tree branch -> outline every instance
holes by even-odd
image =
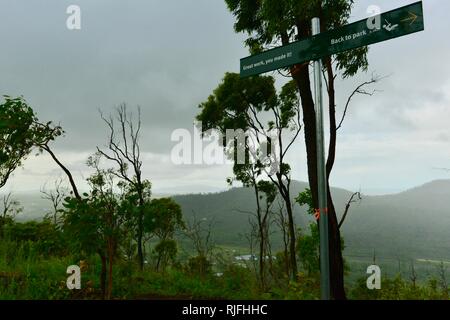
[[[379,90],[373,90],[370,92],[366,91],[364,88],[367,86],[377,83],[383,79],[385,77],[380,77],[372,75],[371,79],[368,81],[364,82],[357,86],[347,99],[342,117],[336,129],[337,132],[342,126],[344,121],[350,104],[353,98],[358,94],[372,96],[377,92],[379,92]]]
[[[68,178],[73,191],[75,197],[79,200],[81,200],[81,196],[80,196],[79,192],[72,175],[70,171],[62,164],[53,152],[49,147],[48,145],[43,145],[45,146],[41,146],[42,149],[48,152],[53,159],[60,167],[65,173],[66,174]]]
[[[338,225],[339,230],[340,229],[344,222],[346,218],[352,203],[360,202],[362,199],[361,193],[359,192],[355,192],[351,197],[347,203],[345,209],[344,213]]]

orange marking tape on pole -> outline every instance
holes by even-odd
[[[321,212],[325,212],[323,213],[328,214],[328,208],[323,208],[325,209],[315,209],[315,213],[314,216],[316,220],[319,220],[321,215]]]

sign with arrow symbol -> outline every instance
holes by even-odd
[[[410,22],[410,26],[411,25],[416,22],[416,21],[419,17],[419,16],[410,11],[409,13],[409,17],[400,21],[405,22]]]
[[[414,33],[419,32],[424,30],[423,8],[421,1],[382,14],[378,16],[352,23],[336,29],[330,30],[304,40],[298,41],[285,46],[280,47],[241,59],[240,72],[241,77],[247,77],[307,62],[368,45],[392,39]],[[376,20],[384,22],[379,24],[370,22]]]

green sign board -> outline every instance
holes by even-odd
[[[342,27],[324,32],[310,38],[296,42],[241,59],[240,73],[241,77],[247,77],[275,70],[321,58],[353,49],[388,40],[424,30],[424,23],[422,2],[418,2],[366,19],[346,25]]]

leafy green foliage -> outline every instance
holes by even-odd
[[[336,66],[338,70],[342,73],[343,78],[351,77],[357,74],[360,70],[367,71],[368,67],[368,62],[367,58],[368,52],[368,47],[360,47],[362,48],[357,48],[350,51],[345,52],[337,54],[336,60],[337,62]]]
[[[403,279],[400,275],[395,276],[397,277],[391,278],[382,277],[381,290],[371,290],[367,289],[366,278],[360,278],[350,292],[350,298],[362,300],[448,300],[448,291],[447,293],[441,290],[436,286],[437,282],[434,278],[430,278],[427,285],[416,285]]]
[[[216,129],[225,134],[227,129],[240,129],[244,131],[255,126],[255,120],[250,116],[263,111],[277,112],[281,118],[281,122],[276,127],[287,128],[291,125],[291,121],[297,114],[298,93],[294,82],[289,82],[283,86],[279,95],[277,95],[274,78],[269,76],[258,76],[241,79],[238,73],[226,73],[221,83],[214,91],[207,101],[201,103],[199,107],[202,111],[196,116],[197,120],[202,122],[204,131],[212,129]],[[275,120],[268,120],[268,127],[273,129],[275,124]]]
[[[165,269],[165,268],[170,262],[174,263],[178,250],[176,241],[172,239],[163,239],[155,246],[154,251],[158,257],[156,270],[157,269],[158,271],[160,268]]]
[[[310,234],[300,234],[298,237],[297,248],[300,261],[305,269],[309,275],[320,272],[320,261],[319,248],[320,244],[319,229],[317,223],[311,223],[309,226]],[[295,200],[300,206],[306,206],[308,215],[314,215],[314,210],[312,196],[310,189],[305,189],[305,191],[301,192]]]
[[[275,200],[277,196],[277,190],[275,186],[272,182],[263,180],[259,181],[258,180],[257,187],[261,194],[260,197],[261,201],[263,199],[263,195],[265,195],[266,202],[266,206],[269,207],[272,205]]]
[[[249,273],[247,269],[241,266],[235,265],[228,265],[224,271],[222,280],[225,287],[227,291],[234,292],[251,292],[253,288],[257,287],[255,280],[251,273]]]
[[[315,213],[313,203],[311,190],[308,188],[307,188],[302,192],[300,192],[298,196],[295,199],[296,202],[301,206],[306,206],[308,215],[309,214],[312,215]]]
[[[258,112],[264,110],[268,110],[276,106],[277,98],[273,78],[265,76],[241,79],[238,73],[226,73],[222,82],[214,91],[207,101],[200,104],[201,113],[197,116],[197,120],[202,122],[204,131],[211,129],[217,129],[224,133],[228,129],[241,130],[246,131],[250,126],[248,115],[252,108]]]
[[[152,236],[158,237],[159,241],[155,247],[154,251],[157,257],[157,262],[156,267],[157,271],[161,266],[164,270],[169,262],[173,262],[178,251],[176,241],[173,240],[174,234],[177,229],[183,229],[185,226],[182,215],[181,207],[170,198],[163,198],[159,199],[154,199],[145,206],[144,215],[144,231]]]
[[[66,198],[64,205],[65,209],[64,216],[64,223],[63,228],[64,232],[70,239],[74,239],[76,241],[71,241],[70,244],[72,251],[87,254],[85,255],[95,254],[100,251],[103,251],[104,235],[105,228],[102,224],[102,213],[104,209],[101,204],[94,198],[89,198],[86,193],[81,201],[75,198]]]
[[[189,273],[198,275],[203,276],[210,274],[212,271],[212,265],[210,261],[203,255],[198,255],[193,257],[189,258],[188,263],[188,267],[187,269]]]
[[[133,183],[127,183],[124,181],[119,181],[117,185],[121,191],[119,197],[119,206],[118,210],[121,212],[122,218],[122,242],[121,249],[123,249],[123,254],[130,258],[133,257],[137,249],[137,245],[136,240],[138,236],[140,225],[140,219],[142,215],[142,228],[143,226],[143,218],[146,208],[148,208],[148,204],[151,200],[151,182],[147,180],[143,180],[140,184],[136,182],[136,178],[133,178]],[[140,204],[141,200],[140,199],[142,195],[143,205]]]
[[[162,198],[158,199],[153,199],[146,207],[144,218],[144,232],[153,234],[163,240],[172,238],[176,229],[179,228],[184,228],[184,224],[182,214],[181,207],[170,198]]]
[[[320,272],[320,241],[319,228],[317,223],[310,223],[309,228],[310,234],[304,234],[300,233],[298,237],[297,248],[301,263],[309,275]],[[314,215],[315,211],[313,205],[312,194],[310,189],[307,188],[294,199],[300,206],[306,206],[307,214]],[[343,236],[341,239],[341,245],[343,249],[345,246]],[[348,267],[344,262],[345,271],[348,271]]]
[[[300,234],[298,237],[297,248],[300,261],[306,271],[309,275],[320,272],[320,264],[319,246],[320,242],[318,226],[315,222],[309,225],[310,230],[310,234]]]
[[[64,205],[66,209],[63,216],[64,220],[63,229],[65,234],[72,239],[71,244],[74,253],[77,253],[80,257],[98,254],[101,259],[102,265],[102,271],[100,275],[102,290],[105,298],[111,298],[112,292],[112,287],[113,265],[122,234],[122,226],[124,218],[124,213],[120,209],[119,198],[114,191],[115,185],[115,175],[113,170],[104,170],[99,167],[100,156],[97,154],[88,159],[88,165],[96,170],[88,179],[91,189],[89,194],[85,194],[80,198],[66,198]],[[108,286],[106,286],[106,266],[107,262],[109,266],[108,271]]]
[[[109,240],[117,243],[121,231],[120,227],[124,218],[124,214],[120,209],[119,201],[114,191],[114,173],[110,170],[103,170],[98,167],[100,158],[97,155],[88,159],[88,165],[96,169],[96,172],[89,177],[88,181],[91,187],[91,192],[83,194],[81,199],[67,197],[63,206],[65,207],[63,228],[65,233],[75,240],[72,244],[76,252],[84,252],[88,255],[107,251],[105,245]]]
[[[290,283],[286,295],[286,299],[299,300],[318,300],[320,296],[320,280],[318,274],[310,275],[306,275],[303,273],[299,273],[299,281]]]
[[[226,73],[222,82],[208,99],[199,106],[201,110],[196,119],[202,123],[202,129],[205,133],[212,129],[218,130],[222,135],[226,136],[228,130],[239,130],[261,134],[262,130],[267,129],[280,135],[283,129],[293,130],[298,129],[295,121],[298,114],[298,92],[294,82],[289,82],[282,87],[281,92],[277,94],[273,77],[267,76],[259,76],[241,79],[238,73]],[[250,148],[246,142],[230,139],[225,146],[228,156],[235,161],[233,168],[235,179],[241,182],[246,186],[254,185],[255,179],[263,174],[265,170],[274,162],[262,157],[262,147],[271,150],[270,139],[260,144],[259,149],[253,151],[253,162],[249,161]],[[290,173],[290,166],[283,162],[278,169],[284,177]],[[245,163],[239,162],[237,156],[238,150],[245,150]],[[266,121],[263,126],[262,118]],[[232,182],[233,178],[227,181]]]
[[[20,243],[33,243],[37,253],[46,256],[54,255],[52,256],[65,255],[66,253],[66,243],[62,233],[57,226],[47,221],[39,222],[32,221],[28,222],[22,223],[13,222],[5,226],[4,234],[6,239]]]
[[[28,106],[26,102],[22,97],[12,98],[8,96],[4,96],[5,101],[0,106],[0,188],[4,186],[12,172],[20,166],[22,162],[30,153],[34,147],[38,147],[51,141],[63,133],[60,126],[53,127],[51,122],[44,124],[39,123],[32,108]]]

